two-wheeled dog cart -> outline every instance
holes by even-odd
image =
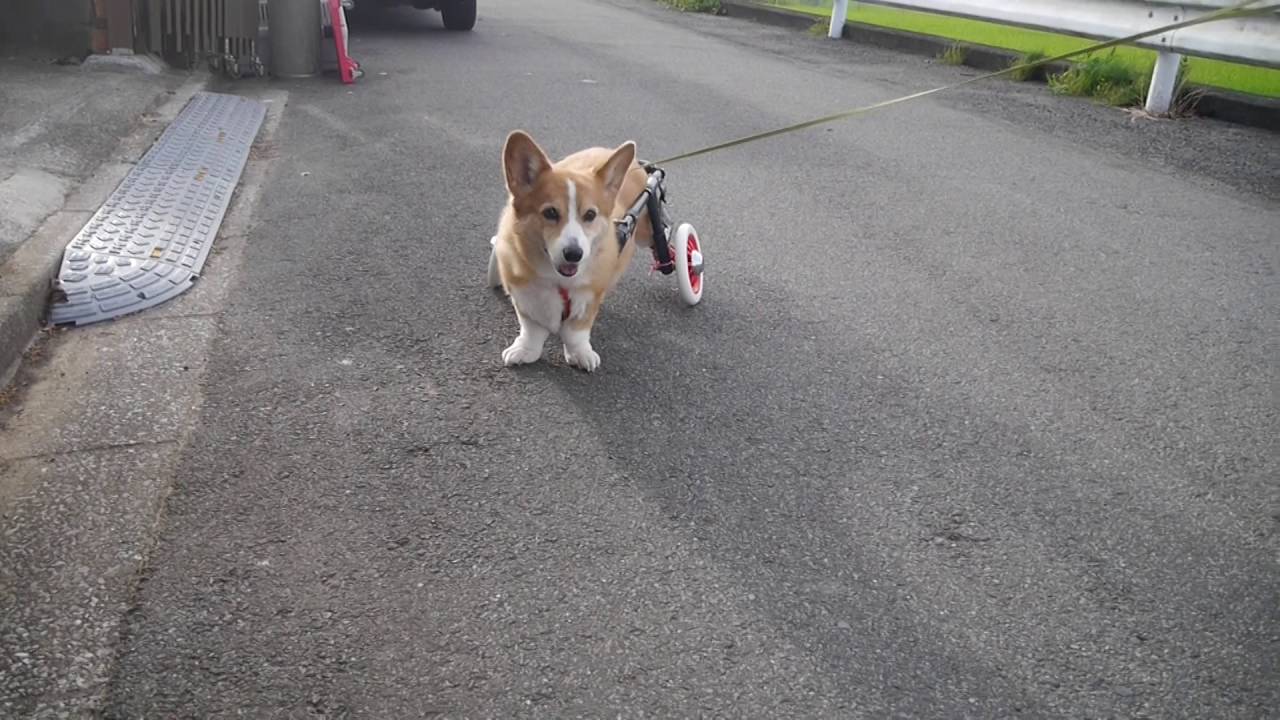
[[[690,307],[700,302],[704,286],[704,259],[700,239],[693,225],[687,222],[680,223],[673,228],[667,210],[667,198],[664,184],[666,171],[646,162],[643,166],[648,176],[646,186],[624,216],[614,222],[617,239],[621,247],[633,238],[641,212],[647,212],[653,232],[652,244],[653,262],[652,269],[666,275],[675,273],[682,300]],[[495,250],[491,249],[488,265],[488,282],[491,289],[501,285]]]

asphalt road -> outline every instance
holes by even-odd
[[[1205,121],[1147,122],[1028,86],[998,83],[668,167],[675,214],[703,233],[710,275],[702,306],[683,308],[673,278],[648,275],[642,258],[606,307],[593,339],[604,363],[594,376],[571,370],[550,344],[546,363],[506,370],[499,355],[517,330],[510,306],[483,286],[488,243],[503,196],[498,151],[507,131],[521,126],[556,154],[633,138],[648,159],[946,82],[967,71],[727,19],[680,15],[646,2],[484,3],[476,33],[444,34],[436,14],[404,12],[358,20],[353,45],[369,75],[350,90],[329,80],[290,82],[270,170],[217,319],[193,430],[176,465],[156,545],[123,632],[107,698],[107,717],[563,717],[1261,718],[1280,705],[1280,573],[1277,566],[1276,278],[1278,136]]]

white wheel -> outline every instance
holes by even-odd
[[[487,279],[489,289],[500,287],[502,284],[501,277],[499,272],[498,263],[496,256],[496,249],[491,248],[488,264]],[[491,239],[491,246],[496,244],[496,237]]]
[[[691,306],[699,303],[702,296],[704,283],[704,261],[699,237],[691,224],[682,222],[672,235],[671,251],[676,265],[676,274],[682,298],[686,304]]]

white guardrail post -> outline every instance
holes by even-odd
[[[1175,90],[1179,66],[1183,57],[1180,53],[1162,51],[1158,53],[1146,99],[1145,110],[1152,114],[1166,114],[1171,107]]]
[[[848,0],[835,0],[830,22],[828,37],[834,39],[841,39],[845,23],[847,16]]]
[[[875,0],[858,0],[865,3],[991,22],[1103,41],[1124,37],[1178,22],[1237,4],[1238,0],[1088,0]],[[1181,57],[1185,55],[1280,69],[1280,0],[1264,0],[1248,6],[1249,11],[1266,10],[1262,14],[1222,19],[1140,39],[1133,45],[1157,51],[1157,58],[1145,106],[1148,112],[1159,114],[1167,113],[1172,103]],[[842,37],[848,9],[848,0],[834,0],[828,37],[835,39]]]

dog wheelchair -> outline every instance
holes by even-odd
[[[633,238],[640,214],[647,211],[653,231],[652,245],[653,263],[651,270],[667,275],[675,274],[681,298],[686,305],[692,306],[700,303],[704,286],[704,260],[700,240],[692,223],[683,222],[673,228],[667,210],[665,171],[649,163],[641,163],[648,176],[645,187],[623,217],[614,222],[616,235],[620,248]],[[490,289],[501,286],[495,249],[491,249],[488,265],[488,281]]]

